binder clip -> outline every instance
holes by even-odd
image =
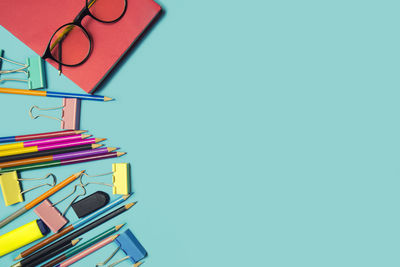
[[[0,52],[0,75],[20,73],[24,73],[28,79],[12,78],[4,78],[0,77],[0,82],[7,81],[18,81],[27,83],[29,89],[38,89],[46,87],[46,80],[44,70],[43,60],[40,56],[36,56],[30,57],[26,59],[26,65],[3,57],[3,49]],[[13,64],[20,66],[11,70],[1,70],[2,63],[3,61]]]
[[[96,266],[102,266],[108,263],[115,255],[120,249],[127,255],[121,259],[116,261],[107,267],[112,267],[128,259],[129,259],[134,263],[134,267],[140,266],[144,262],[139,261],[147,256],[147,252],[130,230],[128,229],[119,235],[114,241],[117,243],[118,247],[105,261],[101,263],[97,263]]]
[[[5,204],[7,206],[24,201],[23,194],[27,192],[38,188],[44,186],[48,186],[53,187],[56,183],[56,178],[54,174],[50,173],[45,176],[41,178],[26,178],[24,179],[18,178],[18,175],[16,171],[4,173],[0,175],[0,184]],[[53,182],[51,184],[49,183],[42,184],[23,191],[21,191],[19,181],[30,180],[43,180],[49,178],[47,177],[52,177]]]
[[[76,200],[80,196],[84,196],[86,193],[86,189],[80,184],[74,185],[74,190],[69,194],[65,197],[53,204],[47,199],[45,200],[33,210],[39,217],[51,230],[51,231],[55,233],[59,231],[64,225],[68,223],[68,221],[65,217],[66,213],[71,206]],[[70,203],[66,208],[62,214],[59,211],[55,206],[56,205],[67,199],[75,193],[78,187],[82,187],[83,193],[77,195]]]
[[[81,184],[85,186],[89,184],[94,184],[103,185],[107,186],[112,187],[113,194],[117,194],[124,195],[130,194],[130,164],[128,163],[113,163],[112,166],[112,172],[96,175],[89,175],[85,173],[80,177]],[[113,184],[109,184],[100,182],[87,182],[85,185],[83,182],[83,176],[92,177],[106,176],[107,175],[112,175],[112,178]]]
[[[63,98],[62,106],[58,107],[50,108],[41,108],[35,105],[31,107],[29,111],[29,115],[32,119],[36,119],[40,117],[45,117],[51,119],[57,120],[61,122],[61,129],[75,130],[79,129],[80,119],[81,100],[74,98]],[[46,111],[53,110],[62,109],[61,119],[59,118],[41,114],[37,115],[33,115],[34,108],[40,111]]]

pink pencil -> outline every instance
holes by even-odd
[[[83,258],[87,256],[101,248],[114,241],[119,235],[113,235],[97,243],[85,250],[79,253],[65,261],[56,266],[59,267],[64,267],[69,266]]]

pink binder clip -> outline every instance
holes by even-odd
[[[68,223],[68,221],[65,217],[66,212],[79,196],[84,196],[86,193],[84,186],[80,184],[74,186],[74,191],[62,199],[53,204],[47,199],[45,200],[33,210],[39,217],[51,230],[51,231],[55,233],[59,231],[64,225]],[[73,195],[76,191],[78,187],[82,187],[83,192],[77,195],[66,208],[62,214],[59,211],[55,206],[57,204],[63,201]]]
[[[70,129],[75,130],[79,129],[81,100],[74,98],[63,98],[63,106],[62,115],[61,128],[64,129]]]
[[[60,121],[61,123],[61,129],[78,130],[80,126],[80,118],[81,100],[74,98],[63,98],[63,105],[59,107],[49,108],[41,108],[35,105],[31,107],[29,111],[29,115],[32,119],[36,119],[40,117],[44,117]],[[40,111],[46,111],[53,110],[62,109],[61,119],[56,117],[45,115],[43,114],[33,115],[34,108]]]
[[[34,211],[51,230],[51,231],[55,233],[63,227],[68,221],[65,217],[61,215],[57,208],[53,206],[48,199],[46,199],[38,206],[34,209]]]

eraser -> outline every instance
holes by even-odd
[[[108,194],[102,191],[98,191],[72,204],[71,206],[75,212],[78,217],[80,218],[84,217],[108,204],[110,198]]]

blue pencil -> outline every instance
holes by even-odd
[[[31,90],[24,89],[6,88],[0,88],[0,93],[11,94],[25,95],[40,96],[47,97],[68,98],[75,98],[84,100],[105,101],[109,101],[113,99],[108,97],[95,95],[85,94],[76,94],[72,93],[56,92],[51,91]]]

